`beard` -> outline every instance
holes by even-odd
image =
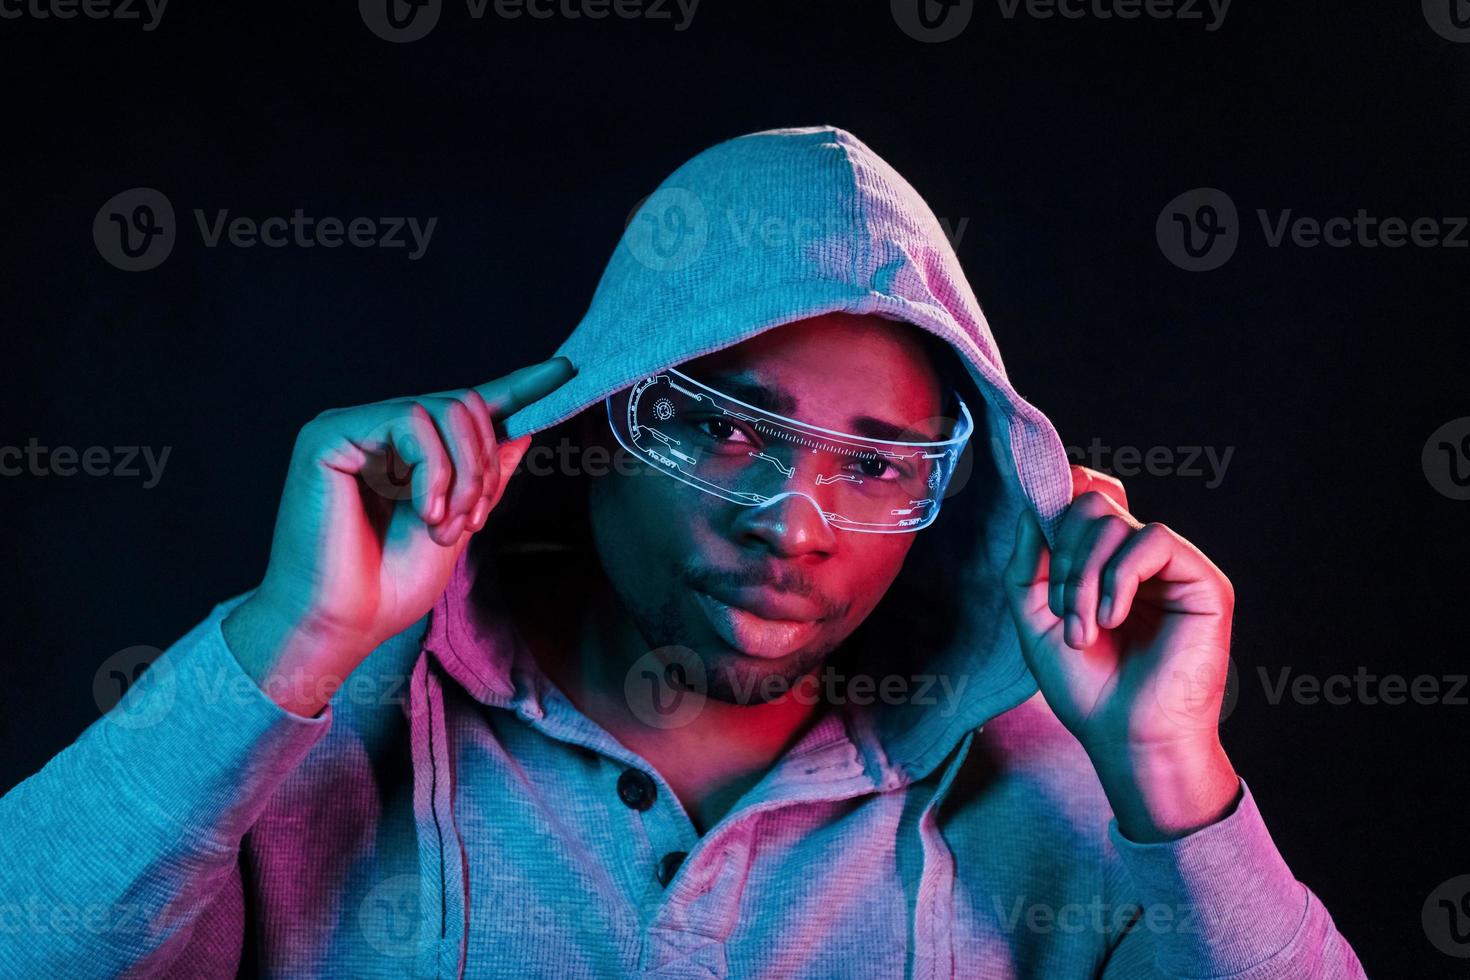
[[[817,672],[841,645],[842,637],[820,636],[814,645],[775,659],[757,658],[726,649],[708,646],[706,640],[699,639],[681,612],[676,594],[670,594],[661,605],[640,604],[645,595],[618,596],[634,626],[650,650],[656,650],[666,667],[678,666],[672,675],[682,679],[681,685],[710,699],[732,705],[758,705],[777,700],[799,686],[802,679]],[[809,695],[810,685],[801,685],[797,696]]]

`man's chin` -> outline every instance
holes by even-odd
[[[786,695],[795,687],[800,695],[800,680],[822,664],[826,655],[820,652],[796,651],[779,658],[755,657],[727,648],[704,656],[706,697],[712,700],[733,705],[751,706],[772,702]]]

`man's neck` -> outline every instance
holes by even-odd
[[[584,572],[581,591],[536,589],[542,596],[575,594],[581,597],[580,615],[571,615],[554,600],[534,603],[534,608],[513,607],[540,668],[577,708],[634,753],[647,760],[671,786],[701,834],[720,819],[810,727],[822,706],[791,695],[766,704],[734,705],[708,698],[689,723],[667,729],[650,726],[636,715],[625,694],[628,671],[649,651],[646,642],[600,570]]]

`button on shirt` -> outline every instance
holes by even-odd
[[[750,907],[786,907],[791,915],[810,916],[822,942],[843,941],[872,946],[873,962],[903,973],[907,927],[899,881],[889,860],[862,861],[847,873],[870,882],[843,900],[848,908],[835,918],[821,887],[791,889],[802,863],[835,867],[850,859],[838,838],[790,851],[800,862],[784,871],[773,860],[754,861],[757,845],[777,853],[798,843],[814,814],[801,811],[801,800],[849,800],[873,786],[839,716],[819,720],[773,769],[702,838],[668,784],[646,763],[576,708],[543,677],[536,678],[536,695],[517,710],[454,710],[452,688],[446,685],[446,717],[463,719],[449,730],[459,770],[478,774],[460,785],[454,811],[468,854],[486,856],[484,873],[470,874],[468,962],[544,960],[552,949],[569,975],[775,976],[774,962],[797,963],[817,951],[798,943],[805,927],[785,920],[785,932],[795,945],[783,959],[770,960],[771,930],[784,916],[741,922]],[[886,804],[856,822],[894,833],[904,807]]]

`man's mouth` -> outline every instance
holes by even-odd
[[[698,603],[718,635],[729,645],[742,653],[764,659],[775,659],[788,655],[809,640],[819,627],[822,612],[816,604],[791,594],[763,587],[724,591],[719,598],[700,589],[693,590]]]

